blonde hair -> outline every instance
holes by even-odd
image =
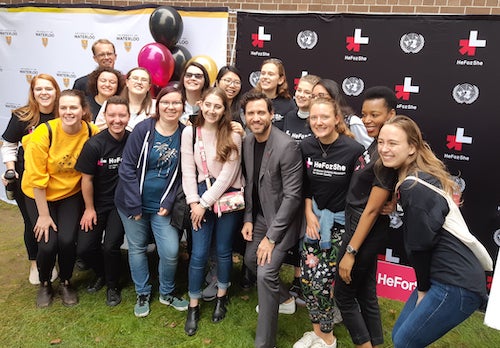
[[[349,129],[345,123],[343,115],[337,102],[333,99],[320,97],[320,98],[311,99],[310,108],[311,111],[313,105],[321,104],[325,104],[330,105],[333,109],[334,115],[339,121],[335,126],[336,133],[343,134],[353,139],[354,139],[354,135]]]
[[[287,99],[291,99],[291,96],[289,91],[288,86],[285,70],[283,62],[279,59],[275,58],[271,58],[263,61],[261,68],[265,65],[267,64],[271,64],[275,65],[278,69],[278,72],[279,76],[284,78],[284,82],[280,85],[277,86],[277,88],[276,93],[278,97],[281,97]],[[262,92],[262,88],[260,84],[260,79],[255,88],[257,91]]]
[[[399,170],[399,180],[396,186],[396,190],[400,186],[403,180],[409,175],[418,176],[419,171],[427,173],[437,178],[441,184],[443,190],[452,195],[454,191],[456,192],[458,188],[456,183],[452,178],[443,162],[436,157],[427,142],[423,140],[422,134],[417,124],[409,117],[401,115],[397,116],[385,122],[384,126],[391,125],[400,129],[406,134],[408,144],[415,148],[415,153],[409,159],[408,163],[404,164]]]
[[[28,99],[28,104],[17,109],[13,110],[13,114],[17,116],[21,122],[27,122],[26,130],[36,126],[40,123],[40,109],[38,104],[34,96],[34,89],[37,81],[41,79],[49,81],[53,86],[56,92],[55,96],[55,100],[53,112],[56,110],[56,105],[61,93],[60,88],[54,77],[48,74],[43,74],[43,73],[33,77],[31,81]]]

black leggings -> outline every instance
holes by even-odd
[[[38,246],[36,240],[33,230],[33,226],[30,219],[26,206],[26,199],[29,198],[23,194],[21,187],[21,183],[22,179],[23,169],[18,167],[16,161],[16,170],[19,174],[19,178],[16,182],[14,193],[15,200],[23,218],[24,224],[24,240],[28,255],[28,259],[32,261],[36,259],[38,250]]]
[[[98,277],[105,277],[107,286],[111,288],[117,287],[119,282],[121,265],[121,252],[120,247],[123,243],[124,237],[124,230],[123,225],[116,208],[97,214],[97,224],[89,231],[80,230],[78,234],[77,255],[89,265],[94,271]]]
[[[72,196],[56,201],[48,202],[49,211],[52,218],[57,227],[58,231],[56,233],[51,227],[49,230],[49,238],[48,243],[43,239],[38,242],[37,265],[39,272],[40,282],[49,282],[57,256],[59,267],[59,274],[61,281],[63,281],[71,279],[76,255],[76,243],[79,224],[82,214],[83,199],[80,192]],[[27,197],[26,201],[26,205],[32,225],[35,226],[38,218],[38,210],[34,199]]]

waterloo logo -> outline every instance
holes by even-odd
[[[116,41],[123,41],[124,48],[126,52],[130,52],[130,51],[132,48],[132,43],[140,41],[140,37],[136,34],[118,34],[116,37]]]
[[[42,44],[46,48],[49,42],[49,38],[54,38],[55,36],[54,32],[52,31],[36,31],[35,36],[41,38]]]
[[[346,43],[347,43],[346,47],[348,51],[357,52],[361,51],[360,50],[361,45],[365,45],[369,43],[369,37],[365,36],[364,38],[362,35],[362,30],[358,28],[354,30],[354,36],[350,36],[346,37]]]
[[[259,26],[258,28],[258,32],[256,33],[252,33],[252,45],[253,47],[262,48],[264,47],[264,42],[267,41],[271,41],[271,34],[267,34],[266,35],[264,26]]]
[[[76,74],[74,72],[62,71],[57,71],[56,76],[59,78],[61,78],[66,89],[70,87],[70,82],[76,78]]]
[[[94,39],[95,41],[95,37],[94,33],[77,32],[74,34],[74,38],[81,41],[81,47],[85,50],[88,48],[89,44],[89,40],[93,41]]]
[[[11,45],[13,37],[17,36],[18,34],[16,30],[11,30],[3,29],[5,30],[0,30],[0,36],[4,36],[6,41],[7,45]]]
[[[463,128],[457,127],[456,132],[454,135],[447,135],[447,148],[451,150],[462,151],[462,148],[463,144],[472,144],[473,138],[469,136],[465,136],[465,129]]]
[[[410,98],[411,93],[419,93],[419,86],[415,85],[412,85],[412,78],[410,77],[405,77],[404,80],[404,84],[402,85],[396,85],[395,87],[396,97],[399,99],[405,100],[409,100]]]
[[[472,30],[469,34],[469,38],[467,39],[461,39],[459,42],[459,47],[460,45],[459,51],[462,55],[473,56],[475,56],[476,52],[476,48],[481,48],[486,47],[486,40],[482,40],[478,39],[478,31],[476,30]]]

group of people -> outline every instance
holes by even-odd
[[[212,88],[206,68],[195,61],[185,65],[179,82],[172,82],[152,97],[150,72],[142,68],[133,68],[124,76],[113,68],[117,56],[112,43],[101,38],[91,47],[98,69],[75,81],[74,89],[61,92],[55,79],[46,73],[35,76],[31,82],[27,105],[15,110],[3,135],[2,157],[7,169],[14,169],[18,176],[15,197],[25,223],[24,239],[31,263],[29,281],[39,286],[36,302],[39,307],[48,307],[54,299],[53,280],[60,278],[59,292],[64,306],[78,304],[77,292],[70,283],[77,255],[96,273],[86,291],[93,293],[107,285],[106,304],[114,307],[121,302],[120,286],[121,246],[126,237],[130,271],[137,295],[134,313],[138,318],[149,315],[152,290],[147,248],[153,239],[158,253],[159,302],[187,313],[184,330],[189,336],[197,334],[208,263],[212,265],[214,300],[212,322],[221,322],[228,313],[233,250],[244,254],[244,268],[256,282],[258,295],[255,347],[275,347],[279,313],[294,314],[296,302],[306,304],[312,326],[292,347],[337,347],[333,324],[343,320],[356,347],[375,347],[383,344],[383,332],[376,291],[377,255],[388,237],[389,215],[398,199],[404,211],[404,239],[407,255],[416,272],[418,287],[407,302],[393,330],[394,347],[423,347],[434,341],[472,314],[483,303],[486,293],[484,271],[470,250],[442,227],[449,210],[445,199],[421,184],[404,179],[414,175],[450,193],[456,188],[442,162],[434,156],[415,122],[404,116],[396,116],[396,97],[388,87],[369,87],[364,93],[360,118],[346,103],[337,82],[312,75],[302,76],[292,99],[282,61],[274,58],[263,61],[259,82],[253,90],[242,93],[240,72],[233,66],[222,67]],[[188,206],[189,242],[188,301],[179,295],[175,285],[181,230],[174,226],[172,214],[180,199]],[[222,213],[215,209],[224,193],[244,191],[245,209]],[[289,289],[279,278],[283,262],[295,266],[293,285]]]

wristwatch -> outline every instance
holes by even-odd
[[[269,242],[270,243],[274,245],[276,242],[276,241],[268,237],[267,238]]]
[[[354,256],[359,252],[350,245],[347,245],[346,250],[346,252],[353,255]]]

